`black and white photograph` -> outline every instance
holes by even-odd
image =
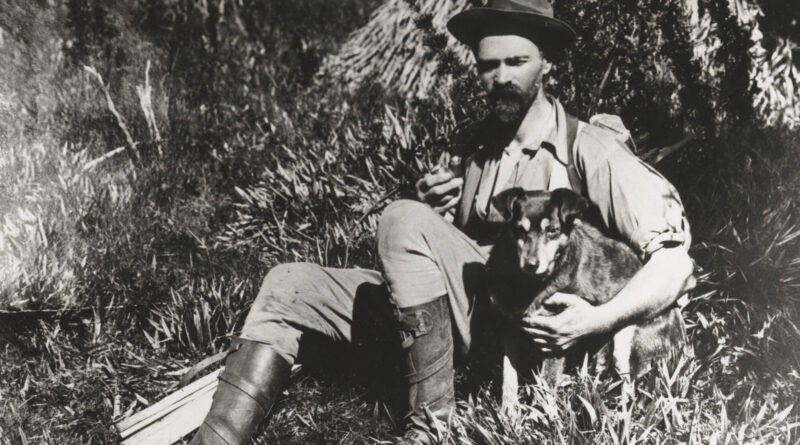
[[[772,445],[800,442],[800,2],[786,0],[0,0],[0,445],[99,444],[142,445],[353,444],[359,445],[650,444]]]

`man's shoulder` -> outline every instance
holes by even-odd
[[[628,155],[633,156],[620,138],[619,133],[607,128],[581,121],[574,148],[576,159],[582,160],[584,163],[588,162],[595,163],[600,162],[614,155]]]
[[[606,146],[609,148],[624,148],[623,143],[619,139],[619,134],[613,130],[583,121],[580,121],[580,130],[578,136],[577,143],[585,145],[595,145]]]

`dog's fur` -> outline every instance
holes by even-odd
[[[628,245],[604,235],[590,220],[599,225],[599,216],[586,199],[568,189],[559,189],[552,192],[535,191],[525,192],[518,188],[504,192],[492,200],[496,207],[505,213],[507,221],[487,261],[487,269],[492,307],[508,321],[504,338],[503,389],[503,406],[507,408],[517,402],[518,374],[526,362],[519,321],[529,313],[545,314],[552,313],[542,303],[556,292],[575,294],[596,306],[611,300],[643,265]],[[565,370],[565,363],[580,363],[586,353],[596,353],[598,367],[605,368],[611,360],[626,384],[623,392],[632,393],[632,379],[647,370],[652,362],[680,349],[686,341],[684,327],[678,308],[673,308],[649,320],[645,320],[598,339],[591,339],[571,348],[567,354],[553,354],[543,357],[540,375],[552,385],[556,385]]]

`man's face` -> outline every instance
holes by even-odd
[[[479,76],[488,94],[489,104],[495,116],[503,123],[514,124],[521,122],[541,88],[543,75],[550,70],[551,64],[545,60],[538,46],[529,39],[515,35],[497,35],[482,38],[475,49]]]

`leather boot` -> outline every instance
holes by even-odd
[[[396,315],[399,323],[404,357],[403,365],[404,377],[408,393],[408,409],[404,419],[407,433],[395,443],[406,445],[426,445],[436,442],[436,422],[446,423],[455,405],[453,359],[453,341],[449,303],[446,295],[431,302],[416,306],[396,309]]]
[[[213,397],[212,407],[190,443],[194,445],[236,445],[248,443],[255,430],[266,417],[272,405],[283,389],[290,377],[291,365],[268,345],[241,339],[237,339],[231,347],[231,351],[226,360],[225,367],[219,378],[219,384]]]

